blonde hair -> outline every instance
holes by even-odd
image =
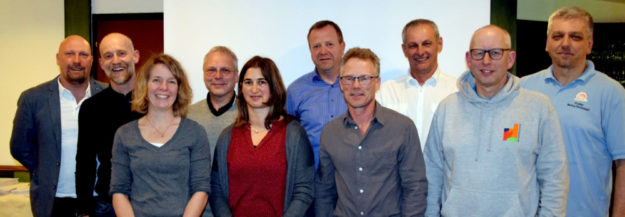
[[[169,70],[177,81],[178,85],[178,89],[176,99],[172,107],[174,115],[177,116],[186,117],[187,112],[193,96],[191,87],[190,87],[188,79],[184,70],[178,61],[166,54],[159,54],[153,56],[145,62],[138,75],[133,92],[133,99],[131,105],[132,110],[142,114],[147,114],[149,105],[148,92],[148,85],[151,71],[156,65],[161,64]]]

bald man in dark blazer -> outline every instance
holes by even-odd
[[[71,99],[69,102],[79,106],[84,99],[101,91],[103,87],[89,77],[92,60],[90,45],[85,39],[79,36],[74,35],[66,38],[61,44],[56,57],[60,71],[60,75],[53,79],[23,92],[19,98],[17,111],[15,115],[10,146],[12,156],[30,171],[31,175],[30,198],[34,217],[62,216],[64,211],[69,211],[57,197],[57,189],[60,173],[73,174],[71,170],[61,171],[63,154],[68,153],[67,148],[62,147],[62,138],[64,126],[62,124],[61,93],[67,93],[62,97]],[[71,158],[75,160],[75,152]],[[63,86],[60,90],[59,84]]]

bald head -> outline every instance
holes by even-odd
[[[134,50],[134,46],[133,43],[130,38],[123,34],[119,33],[110,33],[103,38],[100,44],[100,55],[102,56],[104,52],[103,47],[107,46],[111,44],[116,44],[125,47],[129,50]]]
[[[89,55],[91,55],[91,48],[89,42],[81,36],[77,35],[71,35],[67,37],[60,43],[59,49],[59,53],[63,53],[62,52],[60,52],[65,50],[69,47],[74,47],[87,48]]]
[[[63,85],[80,85],[85,84],[89,77],[93,59],[91,53],[91,48],[89,42],[82,37],[77,35],[70,35],[61,42],[58,52],[56,55],[56,60],[60,70],[60,77]]]
[[[504,44],[506,49],[507,48],[511,48],[511,37],[509,33],[504,29],[498,26],[494,25],[487,25],[483,27],[482,27],[475,31],[472,37],[471,41],[470,48],[473,48],[476,43],[478,38],[477,36],[480,36],[499,37]]]
[[[99,46],[100,56],[99,60],[100,66],[111,82],[111,87],[116,91],[124,94],[131,91],[134,85],[135,71],[135,64],[137,64],[139,60],[139,51],[135,50],[131,39],[125,35],[120,33],[110,33],[103,38]]]

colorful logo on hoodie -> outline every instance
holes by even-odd
[[[504,128],[503,140],[505,141],[512,142],[518,142],[518,141],[519,124],[515,123],[512,129],[508,128]]]

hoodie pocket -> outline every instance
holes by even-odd
[[[494,192],[470,191],[462,189],[452,188],[448,194],[446,199],[443,204],[441,212],[441,216],[448,217],[482,217],[486,216],[509,217],[521,217],[525,216],[520,204],[518,193],[514,192]]]

